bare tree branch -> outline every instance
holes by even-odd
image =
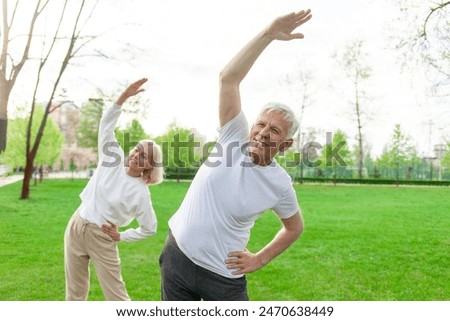
[[[439,10],[443,9],[445,7],[450,4],[450,1],[446,1],[448,2],[443,2],[437,5],[436,7],[432,7],[429,12],[425,19],[423,29],[423,34],[420,36],[423,37],[425,39],[427,39],[427,28],[428,22],[430,18],[433,14]]]
[[[63,7],[57,26],[54,37],[52,38],[52,42],[48,50],[46,55],[40,59],[40,63],[38,69],[36,81],[32,98],[31,111],[30,116],[28,122],[27,131],[26,138],[27,136],[26,143],[26,153],[28,154],[30,153],[31,139],[31,135],[33,122],[34,114],[36,103],[36,97],[40,82],[41,73],[44,67],[47,62],[56,42],[56,37],[59,32],[61,24],[65,14],[68,0],[66,0]],[[44,114],[45,121],[46,119],[47,110]],[[33,151],[36,144],[36,140],[33,146]],[[41,127],[44,122],[42,120],[40,128]],[[43,41],[45,45],[45,37]]]
[[[77,34],[77,38],[79,38],[81,34],[82,31],[88,22],[91,18],[94,11],[98,4],[98,0],[97,0],[93,6],[89,14],[82,25],[79,29],[79,30]]]
[[[53,85],[49,100],[48,101],[45,110],[44,116],[39,128],[38,133],[34,142],[33,147],[30,152],[33,157],[35,156],[39,147],[41,137],[42,137],[45,127],[49,112],[58,86],[61,78],[68,64],[72,54],[73,47],[77,39],[76,36],[76,32],[78,25],[79,19],[84,7],[85,1],[83,0],[80,7],[73,29],[72,33],[72,37],[64,59],[61,65],[61,67],[56,80]],[[54,44],[56,40],[54,39],[45,59],[41,64],[38,74],[38,80],[42,71],[42,68],[45,64],[50,54],[53,49]],[[57,34],[60,28],[59,28],[64,16],[67,3],[67,0],[66,0],[63,9],[56,33]],[[33,106],[35,103],[35,95],[33,98]],[[37,91],[38,84],[37,82],[36,89]],[[29,146],[27,140],[27,149]]]
[[[23,66],[28,58],[32,37],[33,39],[33,33],[36,21],[39,15],[42,11],[43,10],[39,11],[41,0],[39,0],[36,5],[35,11],[34,12],[30,23],[28,39],[23,52],[22,57],[20,61],[17,65],[13,66],[12,71],[11,77],[9,80],[11,88],[14,84],[16,80],[18,75],[23,67]],[[48,1],[43,5],[46,6],[48,2]]]
[[[53,102],[56,96],[56,91],[59,85],[63,75],[70,61],[79,49],[74,49],[76,44],[81,38],[80,30],[81,18],[85,8],[86,1],[83,0],[77,10],[76,18],[74,22],[64,56],[53,84],[44,110],[44,114],[39,126],[37,133],[33,141],[31,135],[31,130],[33,115],[35,109],[37,93],[40,86],[40,79],[44,72],[44,68],[49,61],[51,55],[55,50],[56,41],[64,38],[59,37],[62,22],[65,18],[65,14],[68,10],[68,0],[66,0],[62,9],[54,36],[45,54],[42,54],[38,68],[32,102],[32,110],[28,124],[27,131],[26,163],[22,189],[21,198],[25,199],[29,197],[29,182],[31,178],[33,170],[34,162],[42,138],[49,114],[63,105],[66,101],[60,102],[54,105]],[[45,38],[43,41],[43,49],[45,46]],[[88,42],[93,39],[88,37]],[[90,12],[89,17],[93,14]]]
[[[10,23],[10,26],[12,26],[15,16],[15,14],[16,14],[19,2],[19,0],[17,0],[14,7],[13,12]]]

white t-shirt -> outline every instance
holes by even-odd
[[[100,122],[98,142],[99,162],[97,169],[80,196],[82,203],[80,207],[80,217],[99,226],[107,222],[123,227],[129,225],[134,218],[139,224],[139,228],[135,229],[131,228],[119,233],[122,241],[138,241],[156,233],[157,223],[156,216],[152,206],[150,194],[147,184],[140,178],[129,176],[126,172],[126,168],[124,164],[124,152],[119,146],[114,133],[114,129],[121,112],[120,106],[114,105],[105,111]]]
[[[201,166],[192,183],[179,209],[169,221],[169,226],[180,248],[186,256],[198,265],[220,275],[230,278],[237,278],[243,275],[232,275],[232,271],[227,268],[225,262],[229,252],[244,250],[249,240],[250,230],[253,226],[256,219],[266,210],[271,209],[282,219],[288,218],[295,214],[299,209],[295,192],[292,186],[291,178],[281,166],[274,160],[269,166],[263,167],[254,164],[248,156],[246,147],[249,137],[248,124],[244,115],[241,111],[240,114],[226,124],[220,131],[219,141],[205,163]]]

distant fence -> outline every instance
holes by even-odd
[[[405,180],[383,179],[344,179],[322,178],[317,178],[306,177],[304,178],[295,178],[294,181],[300,183],[307,182],[322,183],[345,184],[359,184],[382,185],[411,185],[434,186],[450,186],[450,180],[433,181],[421,180]]]
[[[390,173],[392,177],[367,177],[369,173],[366,167],[363,172],[366,177],[361,179],[355,177],[356,173],[356,168],[335,168],[337,169],[328,168],[324,171],[321,172],[313,168],[305,168],[302,173],[300,168],[292,170],[292,168],[287,170],[293,181],[299,183],[306,183],[310,182],[319,183],[346,184],[362,184],[385,185],[415,185],[438,186],[450,186],[450,178],[447,173],[440,181],[436,176],[433,180],[425,179],[428,175],[420,176],[425,178],[417,179],[415,174],[413,179],[406,179],[399,175],[399,179],[397,179],[395,170],[391,169]],[[199,168],[166,168],[166,179],[181,180],[189,180],[193,179],[198,169]],[[382,172],[386,173],[388,172],[385,168]]]

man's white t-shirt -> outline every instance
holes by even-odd
[[[249,240],[250,230],[253,226],[255,221],[266,210],[271,209],[282,219],[288,218],[295,214],[299,209],[295,192],[292,186],[291,178],[286,172],[275,160],[268,166],[262,167],[254,164],[249,157],[246,147],[249,138],[248,123],[242,112],[220,129],[220,134],[218,142],[205,163],[201,166],[192,183],[179,209],[169,221],[169,226],[176,240],[179,247],[186,256],[196,264],[215,273],[230,278],[237,278],[243,275],[232,275],[232,271],[227,268],[225,262],[229,252],[244,250]]]
[[[114,105],[105,111],[100,122],[98,143],[99,163],[94,174],[80,195],[82,202],[80,209],[80,217],[99,226],[108,222],[118,226],[127,226],[135,218],[139,224],[138,229],[130,228],[120,234],[121,241],[138,241],[156,233],[157,223],[156,216],[152,206],[150,194],[147,184],[140,177],[132,177],[127,174],[124,162],[124,152],[119,146],[114,133],[114,129],[121,112],[120,106]]]

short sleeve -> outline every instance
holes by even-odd
[[[272,208],[275,213],[282,219],[286,219],[290,217],[299,211],[299,207],[296,195],[294,188],[291,185],[281,197],[278,203]]]
[[[239,114],[235,117],[226,123],[223,127],[219,129],[219,136],[218,143],[222,144],[234,141],[243,142],[247,142],[249,138],[249,128],[247,120],[244,114],[241,109]]]

